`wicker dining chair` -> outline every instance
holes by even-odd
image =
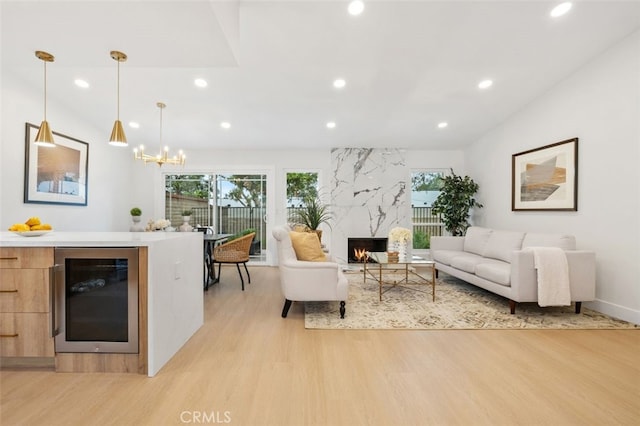
[[[213,253],[213,264],[218,263],[218,279],[220,279],[221,268],[222,264],[236,264],[237,269],[240,276],[243,292],[244,290],[244,279],[240,269],[240,264],[243,264],[248,279],[248,283],[251,283],[249,271],[248,270],[246,264],[249,260],[249,254],[252,241],[256,233],[254,232],[221,244],[215,247]]]

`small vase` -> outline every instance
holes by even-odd
[[[145,231],[145,227],[141,222],[141,217],[139,216],[132,216],[132,219],[133,223],[130,227],[129,231],[132,232],[143,232]]]
[[[408,256],[407,243],[405,242],[402,242],[398,243],[398,251],[399,255],[398,256],[400,261],[406,261]]]
[[[403,262],[408,260],[410,256],[409,249],[409,242],[394,241],[390,245],[390,250],[398,253],[398,257],[399,261]]]
[[[193,227],[189,224],[190,218],[190,216],[183,216],[183,224],[179,227],[179,231],[182,232],[189,232],[193,231]]]

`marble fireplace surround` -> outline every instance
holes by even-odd
[[[347,262],[348,237],[357,237],[386,238],[390,229],[397,226],[410,228],[410,181],[410,170],[406,163],[405,150],[397,149],[357,148],[334,148],[331,152],[330,204],[334,217],[331,234],[331,252],[342,262]]]

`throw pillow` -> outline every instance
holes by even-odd
[[[290,235],[291,241],[298,260],[305,261],[309,261],[322,262],[326,261],[326,257],[323,251],[318,237],[316,233],[290,231]]]

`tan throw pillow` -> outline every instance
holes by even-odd
[[[290,236],[297,259],[303,261],[309,261],[322,262],[326,261],[326,257],[322,249],[319,238],[316,233],[302,232],[297,232],[291,231]]]

